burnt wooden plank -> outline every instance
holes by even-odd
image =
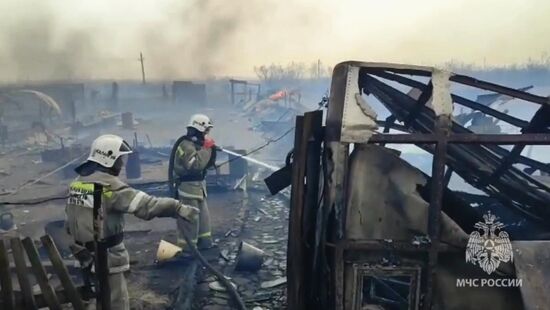
[[[410,127],[415,118],[420,114],[423,108],[430,99],[432,97],[433,89],[433,85],[431,80],[428,85],[422,92],[420,96],[417,101],[417,103],[413,110],[409,112],[408,116],[407,117],[404,121],[404,123],[406,127]]]
[[[303,251],[301,242],[302,236],[302,222],[304,195],[304,181],[306,160],[307,140],[305,136],[307,124],[305,116],[298,116],[296,119],[294,150],[292,165],[291,207],[289,217],[287,268],[288,281],[287,286],[288,306],[290,310],[305,309],[305,301],[304,294],[305,286],[303,274]],[[310,117],[307,122],[311,122]]]
[[[453,102],[469,108],[473,110],[479,111],[515,126],[522,128],[525,128],[530,123],[520,119],[501,112],[482,104],[455,94],[451,94]],[[375,72],[374,75],[387,79],[398,82],[405,85],[412,87],[417,88],[424,91],[428,88],[428,85],[418,81],[402,76],[386,72]],[[365,87],[364,90],[370,93],[369,87]],[[366,85],[362,85],[362,87]]]
[[[46,236],[41,237],[41,241],[48,254],[50,260],[55,270],[55,271],[61,282],[65,291],[65,293],[72,304],[75,310],[84,310],[85,306],[80,295],[73,282],[70,276],[67,268],[63,262],[63,260],[53,241],[49,235],[44,235]]]
[[[435,131],[438,138],[433,159],[431,183],[433,185],[430,194],[430,202],[428,216],[428,225],[427,229],[431,242],[428,258],[428,262],[426,270],[426,278],[425,295],[423,307],[426,310],[430,310],[432,306],[435,278],[439,255],[441,220],[441,213],[444,191],[446,187],[445,180],[445,169],[447,153],[447,136],[451,125],[449,117],[443,116],[439,116],[436,121]]]
[[[546,145],[550,144],[550,134],[463,134],[450,134],[447,138],[448,143],[459,144],[476,144],[499,145],[512,145],[517,144],[540,145]],[[414,133],[412,134],[375,134],[369,139],[368,143],[391,143],[414,144],[435,144],[437,141],[437,136],[434,134],[422,134]]]
[[[321,305],[320,301],[321,297],[318,293],[322,275],[314,267],[318,267],[313,264],[316,251],[315,244],[316,236],[315,231],[317,220],[319,205],[319,184],[321,157],[322,127],[323,112],[321,111],[312,112],[311,131],[307,142],[306,165],[306,171],[305,175],[306,181],[304,210],[303,215],[303,235],[304,259],[306,262],[304,270],[304,278],[309,281],[306,306],[309,309],[318,309]]]
[[[503,86],[489,82],[462,75],[453,74],[455,75],[451,75],[450,80],[454,82],[474,87],[481,89],[487,90],[506,95],[516,98],[536,103],[543,105],[549,104],[549,98],[535,95],[526,92]]]
[[[11,310],[15,309],[14,306],[14,302],[13,287],[11,281],[10,271],[9,266],[9,260],[7,250],[5,245],[4,240],[0,239],[0,279],[1,291],[2,305],[2,309]]]
[[[493,109],[489,107],[484,105],[468,99],[451,93],[451,97],[454,103],[456,103],[474,110],[479,111],[508,123],[517,127],[524,128],[529,124],[528,122]]]
[[[22,242],[32,266],[34,274],[47,303],[49,308],[53,310],[61,310],[61,306],[56,295],[54,290],[50,284],[47,276],[45,268],[43,267],[37,250],[32,239],[28,237],[25,237]]]
[[[38,309],[34,297],[32,287],[29,280],[28,275],[29,273],[27,267],[26,260],[24,255],[23,248],[20,238],[12,238],[10,241],[13,256],[16,267],[16,272],[23,298],[24,309]]]

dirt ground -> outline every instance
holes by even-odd
[[[208,201],[216,247],[205,253],[206,258],[215,266],[234,279],[241,293],[250,306],[263,307],[262,309],[279,309],[285,302],[283,283],[271,288],[260,288],[261,284],[270,280],[281,279],[285,276],[287,205],[281,197],[270,198],[261,180],[256,185],[260,190],[249,189],[246,200],[242,191],[209,189]],[[126,226],[125,243],[131,256],[131,271],[127,274],[132,309],[179,309],[180,305],[176,304],[181,287],[190,281],[196,282],[190,297],[194,309],[228,309],[230,302],[226,293],[213,290],[209,286],[214,280],[200,266],[194,276],[190,278],[188,268],[193,264],[188,260],[176,260],[159,265],[155,260],[158,243],[162,239],[175,243],[176,220],[167,218],[144,221],[126,215]],[[135,131],[141,144],[147,147],[167,146],[185,132],[186,122],[191,112],[202,112],[210,114],[215,123],[213,135],[218,145],[248,150],[263,144],[265,140],[261,135],[250,130],[250,122],[230,107],[211,107],[201,111],[187,111],[179,113],[152,113],[148,111],[136,112],[135,117],[138,123],[135,130],[126,130],[119,127],[96,129],[80,136],[78,142],[87,146],[96,135],[104,133],[115,133],[132,142]],[[57,163],[43,162],[40,158],[40,149],[20,147],[0,150],[0,202],[27,201],[64,196],[71,178],[66,178],[61,171],[53,174],[36,183],[29,184],[59,167]],[[0,232],[0,237],[28,236],[37,241],[45,232],[45,227],[48,223],[64,220],[64,198],[34,205],[1,205],[0,212],[12,212],[16,227],[8,232]],[[260,271],[252,273],[234,272],[238,245],[243,240],[266,251],[264,265]],[[142,163],[142,178],[135,180],[129,180],[129,184],[138,186],[145,191],[156,194],[162,193],[166,189],[150,188],[138,184],[166,180],[168,166],[166,158],[159,158],[147,164]],[[268,148],[254,155],[258,159],[278,158],[282,161],[286,154],[274,154]],[[120,178],[126,179],[124,172]]]

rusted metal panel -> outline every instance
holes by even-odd
[[[521,292],[523,298],[523,302],[526,310],[538,310],[547,309],[550,304],[550,280],[547,278],[550,273],[550,241],[512,241],[514,252],[514,264],[516,272],[516,278],[522,281]]]

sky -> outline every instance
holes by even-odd
[[[0,0],[0,82],[58,79],[140,79],[139,53],[143,51],[147,79],[202,78],[227,76],[254,77],[254,66],[295,62],[311,63],[319,59],[325,64],[333,65],[346,60],[397,62],[416,64],[439,65],[452,61],[479,65],[500,66],[548,58],[550,54],[550,0],[455,0],[451,1],[433,0],[286,0],[103,0],[85,1],[63,0]]]

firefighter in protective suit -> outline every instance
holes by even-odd
[[[93,198],[94,182],[103,185],[102,201],[101,205],[104,213],[103,226],[103,239],[108,249],[109,279],[112,309],[129,309],[129,297],[124,272],[129,270],[129,256],[123,242],[124,214],[131,214],[141,219],[148,220],[157,217],[172,217],[192,222],[197,221],[199,210],[170,198],[157,198],[140,191],[133,189],[121,181],[118,177],[120,171],[123,166],[125,155],[132,153],[130,146],[120,137],[113,135],[102,135],[93,142],[89,156],[86,162],[74,169],[79,175],[70,185],[70,193],[66,208],[66,230],[74,240],[74,244],[70,246],[75,256],[80,262],[86,278],[93,277],[93,221]]]
[[[215,165],[216,155],[216,147],[214,141],[208,135],[213,126],[212,122],[208,116],[201,114],[195,114],[191,118],[187,128],[187,133],[181,142],[177,147],[174,162],[174,172],[176,176],[177,191],[179,199],[182,203],[198,208],[200,211],[200,216],[198,224],[192,224],[181,219],[177,219],[178,233],[177,244],[186,251],[187,244],[183,237],[184,230],[192,236],[192,240],[199,249],[207,249],[212,247],[212,239],[209,212],[206,201],[207,195],[205,179],[207,169]]]

